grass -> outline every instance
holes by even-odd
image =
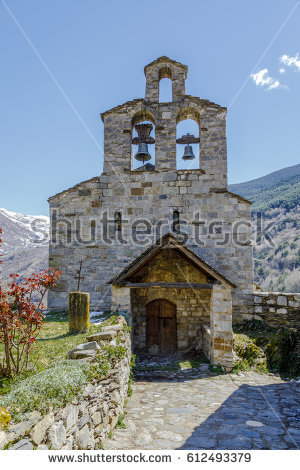
[[[125,414],[124,412],[124,414],[120,414],[120,417],[119,415],[118,420],[116,424],[115,429],[126,429],[126,426],[124,422]]]
[[[80,392],[88,380],[89,368],[89,364],[85,362],[79,361],[66,360],[54,364],[44,370],[17,382],[16,381],[7,394],[0,396],[0,405],[4,407],[8,410],[14,421],[20,421],[26,419],[27,413],[34,411],[39,411],[43,414],[47,412],[50,408],[56,409],[64,405],[72,400],[76,394]]]
[[[0,377],[0,406],[5,407],[11,415],[13,421],[22,421],[29,411],[37,410],[45,414],[51,407],[57,408],[72,400],[73,396],[79,393],[83,386],[88,380],[90,373],[90,366],[87,362],[67,360],[67,352],[80,344],[86,342],[87,333],[69,334],[68,314],[64,312],[47,314],[45,323],[40,331],[37,341],[32,347],[30,355],[30,365],[28,371],[21,376],[9,379]],[[114,324],[116,315],[108,317],[103,324],[95,326],[91,323],[89,334],[99,332],[104,325]],[[3,353],[3,345],[0,343],[0,357]]]

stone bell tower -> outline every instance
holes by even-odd
[[[132,142],[133,130],[138,123],[149,120],[155,127],[155,170],[176,170],[176,128],[181,121],[192,118],[199,126],[199,137],[192,142],[200,142],[200,154],[196,156],[199,160],[199,167],[209,180],[210,186],[217,188],[227,188],[227,160],[226,137],[226,109],[208,101],[185,94],[185,81],[187,77],[188,67],[166,57],[162,57],[145,66],[146,85],[145,98],[131,101],[101,114],[104,125],[104,173],[132,171]],[[159,86],[162,78],[169,78],[172,82],[172,102],[159,103]]]
[[[104,125],[104,167],[101,175],[79,184],[50,198],[51,226],[52,234],[57,223],[57,236],[51,239],[49,264],[63,271],[58,285],[49,295],[49,308],[67,308],[68,291],[74,290],[75,285],[74,276],[80,260],[83,260],[83,290],[90,293],[92,310],[112,309],[112,286],[108,283],[161,237],[168,233],[181,231],[186,234],[186,245],[214,270],[227,277],[237,287],[232,294],[234,311],[240,312],[244,299],[252,290],[253,273],[252,266],[250,202],[229,192],[227,182],[226,108],[204,99],[185,94],[185,83],[188,70],[187,66],[163,56],[145,66],[146,86],[145,97],[126,102],[100,114]],[[196,169],[178,169],[176,161],[176,147],[181,145],[185,158],[194,158],[190,145],[197,144],[200,151],[195,155]],[[160,102],[159,97],[160,80],[167,77],[172,83],[172,101]],[[198,131],[195,135],[176,135],[177,125],[188,119],[193,120]],[[135,155],[142,165],[136,166]],[[156,149],[148,156],[149,147]],[[108,221],[108,228],[103,221]]]

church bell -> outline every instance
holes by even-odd
[[[148,151],[148,145],[145,143],[140,143],[138,147],[138,151],[134,156],[135,159],[139,161],[142,161],[143,163],[150,160],[151,159],[151,155]]]
[[[188,144],[184,148],[184,153],[182,157],[183,160],[191,160],[195,158],[195,155],[193,154],[193,150],[192,146]]]

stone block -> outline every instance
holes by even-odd
[[[34,448],[32,443],[27,439],[23,439],[18,442],[12,447],[9,448],[9,450],[33,450]]]
[[[50,428],[48,432],[48,437],[50,444],[51,449],[56,450],[57,450],[61,449],[66,439],[66,430],[64,426],[62,421],[58,421],[60,422],[55,422]]]
[[[88,331],[89,327],[89,315],[90,297],[90,293],[78,292],[69,292],[69,333],[84,333]]]
[[[283,296],[279,296],[277,299],[277,305],[282,306],[287,306],[287,298]]]
[[[53,423],[54,421],[54,417],[53,413],[51,413],[44,416],[41,421],[38,422],[33,429],[33,430],[31,434],[31,439],[33,440],[34,444],[38,445],[42,442],[45,437],[47,431]]]
[[[62,415],[63,420],[66,430],[67,431],[73,427],[76,423],[78,419],[78,415],[79,409],[78,411],[78,406],[72,404],[68,404],[64,409]]]
[[[89,342],[80,344],[68,352],[68,357],[71,359],[94,358],[98,350],[100,350],[100,347],[96,341],[91,341]]]

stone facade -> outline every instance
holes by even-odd
[[[48,308],[67,309],[68,292],[76,287],[74,276],[82,258],[84,279],[80,289],[91,294],[91,308],[95,310],[111,309],[112,304],[112,287],[106,283],[138,256],[160,236],[172,230],[173,212],[178,210],[181,224],[179,229],[187,234],[187,244],[212,266],[224,274],[238,286],[233,295],[234,311],[238,311],[243,301],[243,296],[251,294],[253,281],[250,206],[249,201],[227,191],[226,108],[206,100],[185,94],[185,83],[187,67],[163,56],[145,67],[146,83],[145,98],[131,101],[107,111],[101,115],[104,125],[104,167],[101,175],[79,184],[50,198],[51,234],[49,265],[63,271],[57,287],[50,292],[48,298]],[[176,170],[176,127],[179,122],[188,118],[198,122],[200,142],[199,170]],[[134,126],[146,120],[155,124],[155,168],[150,171],[132,171],[132,139]],[[173,87],[173,101],[159,104],[159,81],[165,77],[171,78]],[[121,212],[123,244],[111,223],[105,235],[102,222],[106,217],[113,222],[116,212]]]

